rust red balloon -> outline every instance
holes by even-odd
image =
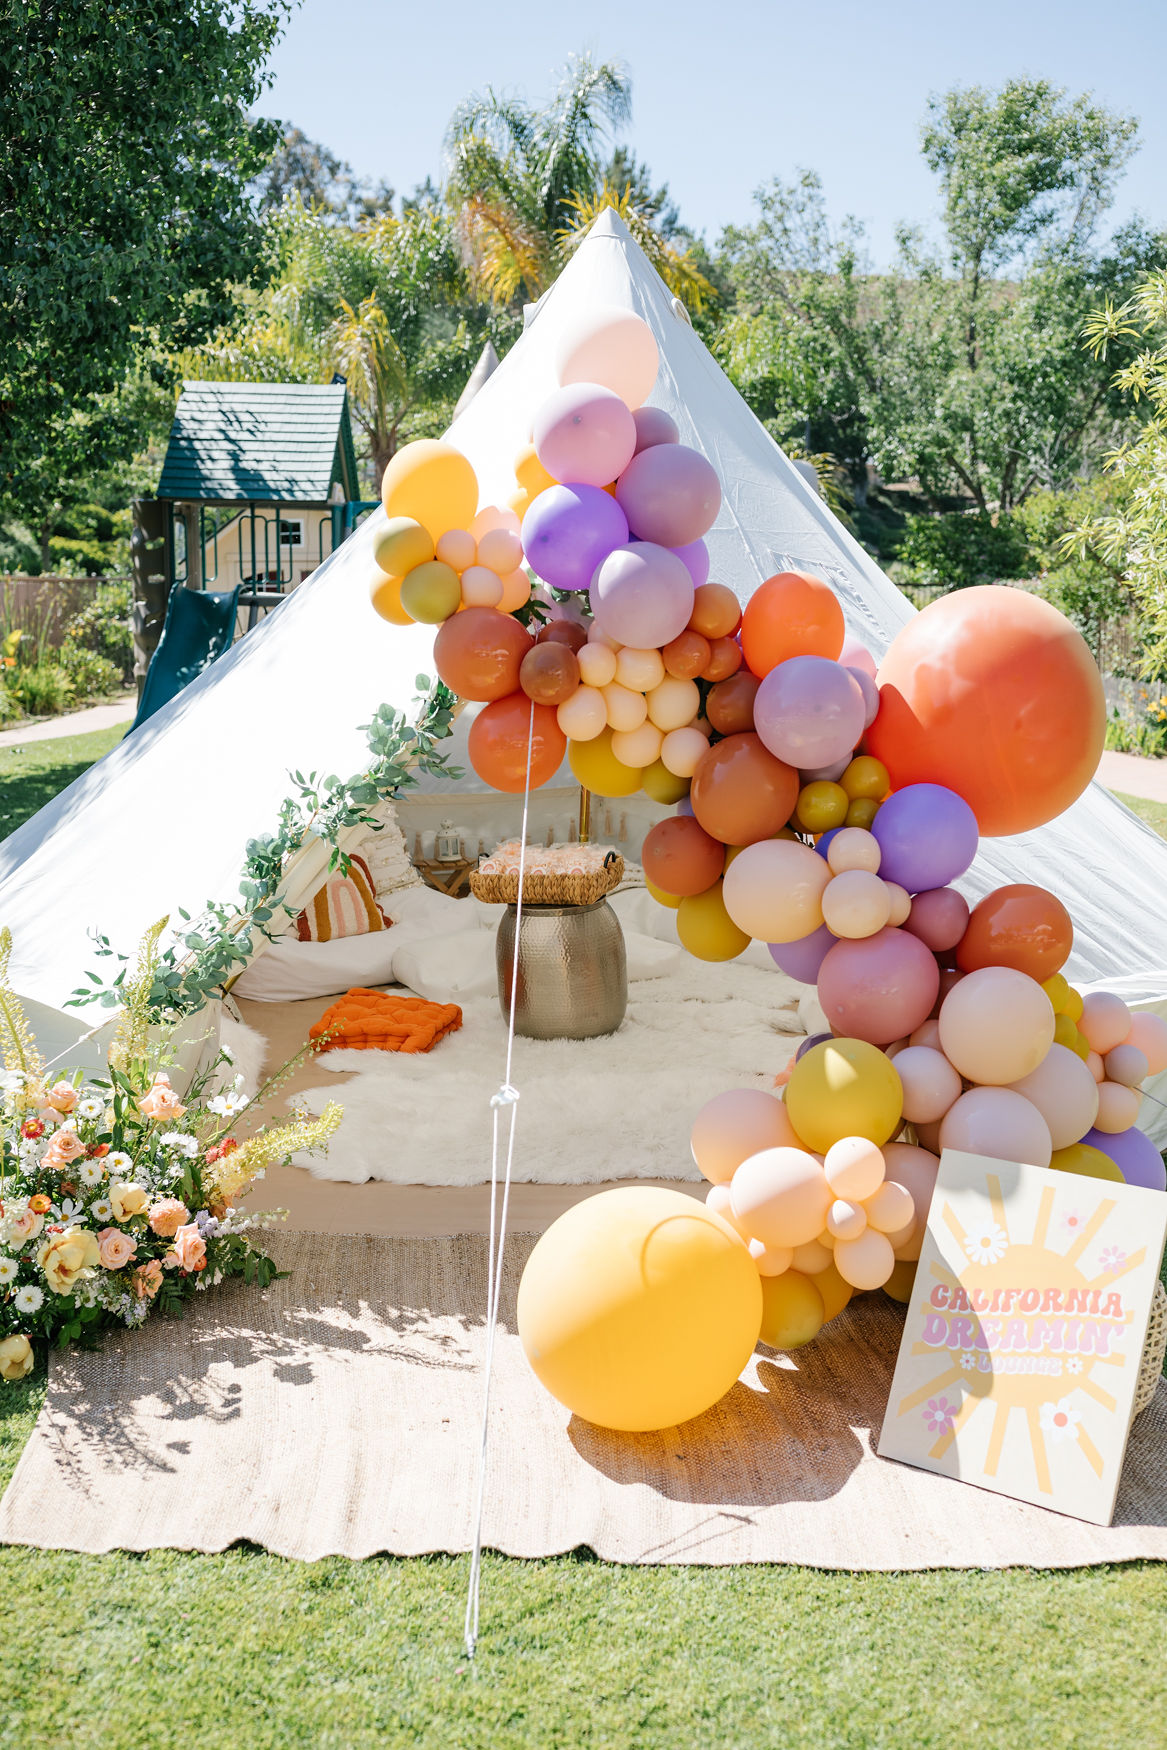
[[[732,734],[711,747],[700,759],[693,776],[689,799],[696,819],[710,835],[725,844],[744,846],[774,836],[788,822],[797,800],[800,784],[798,773],[771,754],[755,733]]]
[[[474,607],[452,615],[438,630],[433,649],[435,666],[442,681],[462,698],[478,702],[501,700],[518,689],[520,664],[534,643],[529,633],[510,615],[488,608]]]
[[[1065,906],[1051,893],[1033,884],[1011,884],[991,892],[972,910],[966,931],[955,952],[959,969],[968,972],[995,965],[1012,968],[1042,982],[1060,970],[1071,952],[1073,936],[1072,920]]]
[[[721,877],[724,863],[724,846],[689,816],[677,816],[660,822],[646,834],[642,851],[642,862],[647,878],[666,893],[687,897],[705,892]]]

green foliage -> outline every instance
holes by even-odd
[[[982,511],[934,516],[909,514],[898,552],[899,574],[910,585],[958,589],[1026,576],[1030,556],[1024,528],[1016,519],[1004,515],[995,520]]]
[[[133,646],[131,626],[131,584],[127,581],[116,581],[96,586],[90,600],[67,620],[63,628],[62,660],[70,667],[69,650],[93,653],[112,666],[121,680],[130,680],[133,668]]]
[[[124,683],[121,669],[96,651],[76,644],[63,644],[60,653],[60,665],[70,684],[70,697],[74,703],[107,697],[120,691]]]
[[[1129,716],[1116,711],[1109,716],[1107,725],[1106,748],[1121,752],[1127,752],[1149,758],[1162,758],[1167,752],[1167,694],[1156,690],[1153,694],[1144,691],[1137,702],[1137,715]]]
[[[59,662],[48,658],[39,662],[10,670],[9,687],[25,714],[36,717],[60,714],[73,699],[73,684],[69,675]]]
[[[394,190],[382,181],[374,186],[356,177],[352,167],[319,142],[310,141],[298,127],[285,127],[279,145],[251,186],[257,208],[264,213],[276,213],[292,196],[298,199],[308,210],[331,215],[354,224],[392,209]]]

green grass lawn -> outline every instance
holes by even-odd
[[[1134,812],[1162,836],[1167,838],[1167,804],[1125,794],[1117,793],[1118,799]]]
[[[8,836],[120,741],[125,734],[126,724],[82,735],[0,747],[0,840]]]
[[[620,1569],[581,1555],[546,1561],[485,1560],[480,1657],[468,1664],[460,1640],[467,1562],[463,1558],[332,1560],[306,1566],[243,1547],[214,1558],[173,1552],[97,1557],[0,1547],[1,1746],[92,1750],[177,1750],[196,1741],[209,1750],[354,1750],[415,1745],[445,1750],[724,1750],[804,1746],[819,1750],[947,1750],[967,1740],[986,1750],[1042,1750],[1091,1744],[1130,1750],[1163,1742],[1167,1688],[1159,1642],[1167,1596],[1167,1566],[1145,1564],[1064,1572],[833,1573],[792,1567]],[[0,811],[6,833],[120,738],[120,730],[0,752]],[[7,1481],[43,1399],[43,1375],[0,1390],[0,1486]],[[1167,809],[1152,824],[1167,831]]]

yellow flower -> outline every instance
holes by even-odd
[[[97,1268],[99,1261],[98,1243],[93,1233],[86,1230],[72,1228],[62,1233],[52,1235],[37,1254],[37,1262],[44,1274],[50,1288],[57,1294],[66,1295],[71,1293],[84,1270]]]
[[[130,1183],[121,1182],[110,1186],[109,1195],[115,1218],[119,1222],[124,1222],[133,1216],[145,1211],[149,1203],[149,1195],[143,1187]]]
[[[12,1335],[0,1341],[0,1379],[9,1382],[18,1381],[30,1372],[34,1363],[33,1350],[28,1338],[23,1335]]]

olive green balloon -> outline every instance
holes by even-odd
[[[434,543],[427,530],[413,518],[402,516],[391,517],[375,540],[373,550],[375,560],[380,569],[388,574],[403,577],[412,569],[432,560],[435,555]]]
[[[441,624],[457,611],[461,601],[460,580],[451,567],[440,561],[432,559],[412,568],[403,580],[401,591],[401,604],[414,620],[426,624]]]

